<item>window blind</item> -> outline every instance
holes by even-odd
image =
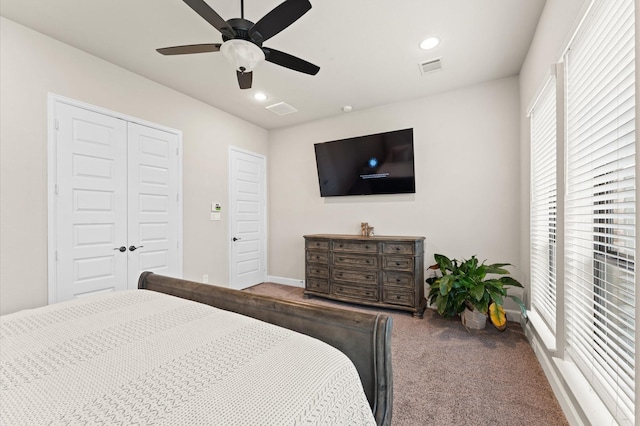
[[[594,390],[621,424],[634,424],[635,372],[635,149],[635,93],[634,0],[596,1],[566,55],[567,120],[565,219],[565,251],[566,353],[590,382]]]
[[[551,77],[545,85],[530,114],[531,148],[531,158],[530,243],[531,309],[538,313],[554,333],[556,325],[556,216],[557,209],[556,160],[556,94],[555,77]]]

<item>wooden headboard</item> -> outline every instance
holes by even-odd
[[[392,318],[384,314],[372,314],[287,300],[244,292],[237,290],[168,277],[143,271],[139,279],[138,288],[155,291],[198,302],[251,317],[308,335],[323,341],[339,349],[350,358],[358,371],[371,408],[378,425],[390,425],[392,414],[393,388],[391,354],[391,340]]]

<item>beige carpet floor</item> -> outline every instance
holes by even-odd
[[[392,352],[394,396],[392,422],[393,426],[446,425],[563,425],[568,424],[545,376],[519,324],[510,322],[506,331],[501,333],[489,324],[485,330],[468,332],[458,319],[443,319],[434,310],[427,310],[423,319],[414,318],[407,312],[378,309],[393,316]],[[303,300],[303,289],[271,283],[262,283],[245,291],[287,299]],[[303,301],[365,311],[377,311],[375,309],[315,298]]]

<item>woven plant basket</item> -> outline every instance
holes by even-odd
[[[466,308],[461,315],[462,324],[469,329],[473,329],[477,330],[484,329],[486,325],[487,318],[486,314],[484,314],[476,310],[472,311]]]

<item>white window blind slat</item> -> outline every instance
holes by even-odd
[[[634,424],[635,420],[635,238],[636,231],[635,120],[635,23],[634,0],[597,0],[569,49],[566,59],[566,109],[567,124],[566,159],[566,193],[564,199],[565,253],[564,257],[565,325],[567,353],[620,424]]]
[[[530,220],[530,236],[531,240],[530,257],[531,279],[531,308],[536,311],[555,335],[556,323],[556,206],[557,201],[556,168],[556,80],[553,76],[547,82],[532,111],[531,120],[531,202],[532,214]]]
[[[581,52],[581,55],[576,55],[576,66],[583,68],[590,66],[588,61],[579,62],[581,58],[593,56],[594,52],[609,51],[612,44],[616,37],[623,37],[628,34],[629,28],[633,26],[633,4],[629,3],[622,6],[619,4],[612,3],[610,4],[600,4],[598,12],[601,16],[606,16],[607,22],[603,25],[593,25],[588,28],[588,31],[584,31],[578,36],[581,38],[574,41],[574,47],[583,44],[593,48]],[[593,73],[576,76],[578,78],[589,78]],[[617,32],[615,31],[621,27],[624,31]]]
[[[605,88],[613,82],[606,82],[595,91],[589,86],[595,82],[602,82],[604,76],[608,75],[614,69],[623,76],[628,74],[633,65],[629,62],[629,58],[625,56],[621,56],[617,54],[619,52],[625,55],[630,53],[633,49],[634,45],[634,40],[630,37],[623,40],[607,40],[610,45],[615,43],[620,48],[615,53],[610,50],[600,50],[596,47],[591,51],[592,55],[579,58],[575,62],[574,66],[580,66],[579,62],[586,62],[595,58],[604,62],[606,65],[595,73],[586,75],[575,81],[582,86],[576,91],[576,95],[583,97],[576,106],[580,108],[596,99],[606,97],[608,93]]]

